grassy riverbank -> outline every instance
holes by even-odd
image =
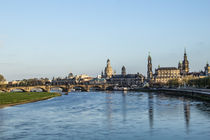
[[[6,107],[8,106],[12,106],[20,104],[28,103],[37,101],[44,100],[54,97],[59,96],[61,96],[61,94],[57,93],[40,92],[39,92],[14,92],[10,93],[0,93],[0,108]]]

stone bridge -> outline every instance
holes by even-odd
[[[91,91],[89,90],[93,88],[95,89],[102,90],[106,90],[110,88],[113,88],[113,85],[108,84],[104,84],[102,85],[45,85],[37,86],[39,85],[35,86],[24,86],[10,87],[0,88],[0,91],[7,92],[11,92],[15,90],[22,90],[24,92],[31,92],[31,91],[36,89],[40,89],[45,92],[49,92],[53,89],[58,89],[58,88],[62,89],[63,92],[71,92],[72,89],[81,89],[83,91],[88,91],[86,92]]]

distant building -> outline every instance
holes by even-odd
[[[189,72],[189,62],[187,56],[186,50],[185,48],[184,54],[184,58],[182,62],[183,63],[179,62],[178,66],[178,70],[179,68],[182,75],[187,75]]]
[[[154,78],[154,82],[157,83],[166,84],[169,80],[176,79],[180,80],[181,79],[180,70],[178,68],[174,67],[159,67],[159,68],[155,70]]]
[[[75,84],[87,84],[90,80],[94,79],[93,78],[85,74],[79,75],[74,76],[72,77],[71,73],[69,77],[69,74],[68,77],[62,78],[58,77],[60,78],[53,78],[52,82],[50,83],[53,85],[65,85],[70,84],[68,85]]]
[[[105,67],[104,74],[102,73],[104,78],[107,78],[108,79],[112,77],[113,76],[113,72],[110,62],[109,58],[107,61],[107,66]]]
[[[76,83],[80,83],[81,84],[86,83],[93,79],[93,78],[85,74],[81,74],[83,75],[79,75],[75,76],[75,79]]]
[[[124,76],[126,76],[126,70],[125,66],[123,66],[121,71],[121,75]]]
[[[145,78],[142,74],[136,73],[138,74],[126,74],[126,69],[123,65],[122,69],[121,74],[116,75],[118,74],[112,76],[111,78],[107,80],[107,83],[113,84],[121,87],[127,87],[136,86],[134,85],[138,86],[142,86],[144,82]]]
[[[19,85],[21,81],[19,80],[16,80],[8,82],[8,85]]]
[[[149,81],[153,80],[153,76],[152,65],[152,59],[149,53],[148,59],[147,72],[147,80]]]
[[[182,61],[180,61],[178,65],[178,69],[180,70],[180,73],[182,73],[183,69]]]
[[[10,82],[6,81],[2,81],[1,80],[0,85],[6,85]]]
[[[204,78],[206,77],[204,72],[202,71],[198,72],[191,72],[186,75],[182,76],[182,80],[183,82],[195,79]]]
[[[69,79],[75,78],[74,77],[73,73],[69,73],[68,78]]]
[[[208,61],[205,67],[204,66],[205,72],[204,70],[205,76],[210,76],[210,67],[208,63]]]
[[[201,75],[201,73],[190,73],[189,70],[189,62],[187,56],[186,50],[185,48],[184,55],[184,59],[178,63],[178,68],[174,67],[159,67],[159,68],[155,70],[155,74],[153,76],[153,81],[154,83],[158,83],[165,84],[169,82],[167,81],[174,79],[179,79],[177,80],[182,81],[184,79],[188,79],[197,77]],[[151,70],[152,65],[151,62],[151,56],[149,56],[148,59],[148,79],[150,79],[152,71]]]
[[[106,84],[106,79],[104,78],[100,78],[96,77],[98,78],[94,78],[88,82],[90,83],[88,84],[95,84],[93,85],[102,84]]]

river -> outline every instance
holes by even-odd
[[[0,140],[16,139],[31,140],[56,140],[60,139],[69,140],[137,140],[163,140],[161,139],[180,140],[185,139],[196,140],[200,139],[205,140],[209,140],[210,134],[210,104],[181,97],[174,97],[156,93],[134,92],[73,92],[66,95],[47,100],[0,109]]]

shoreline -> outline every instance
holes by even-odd
[[[185,97],[198,100],[203,101],[210,102],[210,91],[202,91],[202,89],[166,89],[168,88],[164,89],[153,89],[147,88],[149,89],[141,89],[135,90],[133,91],[142,92],[154,92],[170,95],[176,96]]]
[[[14,106],[19,105],[30,103],[41,101],[49,99],[60,96],[63,96],[59,93],[56,93],[54,94],[58,96],[46,97],[45,97],[38,99],[30,100],[26,101],[28,100],[24,101],[21,102],[8,104],[0,105],[0,109],[7,108],[5,107],[10,107]]]

